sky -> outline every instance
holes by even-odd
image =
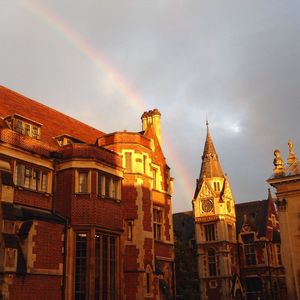
[[[296,155],[300,156],[299,114],[300,106],[300,0],[279,1],[271,0],[121,0],[76,0],[39,0],[0,0],[0,84],[67,114],[107,133],[122,130],[141,131],[140,117],[144,111],[157,108],[161,111],[162,140],[164,152],[174,178],[173,212],[191,210],[196,179],[199,175],[206,132],[205,122],[208,118],[210,130],[224,172],[228,175],[236,203],[265,199],[269,187],[265,180],[272,175],[274,150],[279,147],[285,162],[288,155],[288,138],[293,140]]]

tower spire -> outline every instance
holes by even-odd
[[[224,177],[223,173],[218,157],[217,153],[214,146],[212,138],[210,133],[208,120],[206,120],[207,131],[205,144],[204,147],[202,158],[201,170],[200,171],[199,182],[205,176],[206,178],[219,177]]]

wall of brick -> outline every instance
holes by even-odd
[[[19,204],[25,205],[38,208],[44,209],[51,210],[52,206],[52,196],[46,194],[28,190],[15,188],[14,195],[14,203]]]
[[[57,300],[61,299],[61,276],[34,275],[27,275],[26,277],[18,276],[13,276],[12,283],[9,287],[9,299],[14,300],[22,300],[26,299],[35,300]]]
[[[34,268],[54,270],[58,270],[60,266],[63,262],[63,253],[62,255],[63,244],[62,237],[64,229],[64,225],[52,223],[41,221],[37,221],[34,226],[35,226],[36,235],[33,236],[34,247],[33,248],[33,254],[37,256],[34,262]]]

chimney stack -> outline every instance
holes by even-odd
[[[155,132],[157,137],[160,144],[161,146],[161,129],[160,122],[161,114],[157,108],[156,108],[152,110],[147,111],[149,112],[144,112],[141,118],[142,122],[142,130],[144,131],[151,127],[152,126]]]

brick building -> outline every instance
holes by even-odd
[[[160,113],[157,109],[142,114],[142,131],[136,133],[126,132],[104,133],[37,102],[29,99],[6,88],[0,86],[0,216],[1,220],[0,275],[1,299],[159,299],[172,299],[175,294],[172,212],[171,207],[172,179],[161,148]]]
[[[267,200],[236,204],[229,183],[228,176],[224,174],[207,125],[207,134],[202,157],[202,161],[199,178],[197,179],[192,212],[180,213],[173,216],[175,239],[175,248],[176,254],[185,239],[189,241],[185,244],[188,249],[183,253],[192,257],[189,262],[182,267],[176,257],[177,290],[187,292],[181,286],[181,275],[193,269],[191,264],[197,264],[198,270],[197,279],[194,272],[190,272],[192,279],[190,283],[190,296],[182,295],[183,299],[259,299],[284,299],[286,295],[285,277],[281,257],[281,248],[278,217],[270,191]],[[198,291],[195,287],[195,282],[198,283]]]

